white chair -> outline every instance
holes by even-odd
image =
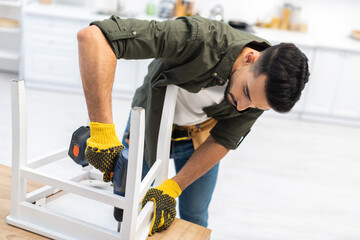
[[[143,108],[133,108],[131,114],[131,135],[125,197],[113,194],[111,185],[103,183],[101,173],[91,167],[82,168],[74,163],[67,155],[68,149],[64,149],[56,153],[31,161],[27,160],[27,124],[25,91],[24,80],[13,80],[11,84],[12,108],[12,160],[11,211],[6,220],[9,224],[49,237],[55,239],[82,239],[137,240],[146,239],[149,231],[153,212],[153,205],[151,201],[140,213],[139,203],[153,181],[158,185],[168,178],[168,166],[172,126],[176,99],[178,89],[175,85],[167,87],[160,128],[156,161],[142,182],[141,174],[143,159],[143,152],[145,121],[145,113]],[[112,214],[113,206],[124,209],[123,221],[120,233],[116,230],[117,223]],[[72,167],[71,176],[61,176],[54,174],[58,165],[64,165],[65,162]],[[26,180],[30,180],[40,183],[46,186],[26,194]],[[76,214],[84,214],[92,219],[77,216]]]

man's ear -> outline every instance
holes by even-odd
[[[247,53],[244,58],[244,64],[246,65],[254,63],[256,60],[255,53],[252,51],[251,51]]]

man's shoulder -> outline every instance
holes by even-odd
[[[228,24],[226,22],[214,20],[197,15],[194,15],[189,17],[185,17],[191,22],[197,24],[199,31],[199,35],[202,36],[205,40],[215,36],[223,42],[227,42],[230,45],[236,42],[243,41],[245,40],[250,42],[254,41],[255,42],[264,42],[269,46],[270,46],[269,42],[266,40],[251,33],[239,30],[232,27]]]
[[[212,30],[220,28],[226,29],[228,31],[232,31],[236,32],[236,29],[233,28],[228,24],[222,21],[214,20],[197,15],[193,15],[188,17],[187,17],[189,21],[191,21],[198,24],[199,27],[208,30]]]

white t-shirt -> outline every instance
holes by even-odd
[[[226,88],[227,83],[222,86],[215,86],[207,88],[196,93],[191,93],[181,88],[179,88],[175,109],[174,122],[177,125],[181,126],[198,124],[203,122],[209,119],[209,118],[203,110],[204,107],[210,106],[215,104],[219,104],[224,98],[224,92]]]

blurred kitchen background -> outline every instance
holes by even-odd
[[[197,14],[208,18],[223,21],[240,30],[247,31],[264,38],[275,44],[282,42],[294,42],[309,58],[311,76],[301,100],[289,114],[280,114],[270,111],[258,120],[247,138],[236,151],[232,151],[221,163],[218,183],[210,210],[209,228],[213,230],[212,239],[273,239],[360,240],[360,47],[360,0],[248,0],[135,0],[0,0],[0,164],[11,165],[11,118],[10,85],[11,79],[24,79],[27,88],[29,159],[66,147],[69,143],[72,132],[79,126],[87,123],[87,112],[82,90],[79,70],[76,35],[79,30],[89,25],[91,21],[104,19],[114,14],[124,17],[163,20],[177,16]],[[119,60],[113,90],[113,109],[118,135],[121,136],[128,116],[132,94],[141,83],[151,60]]]

